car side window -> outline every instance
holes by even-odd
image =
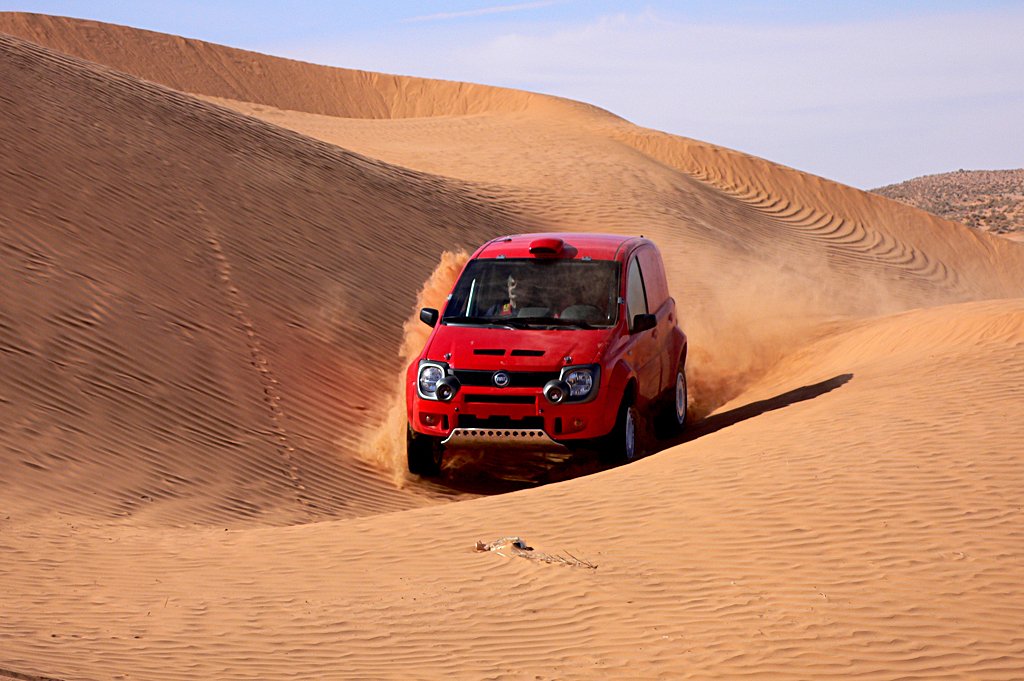
[[[634,256],[630,262],[627,277],[627,282],[626,301],[628,317],[630,328],[636,315],[641,314],[647,314],[648,309],[643,279],[638,260]]]
[[[664,268],[659,252],[653,244],[647,244],[637,252],[636,257],[642,268],[643,279],[647,300],[648,312],[655,313],[668,301],[669,295]]]

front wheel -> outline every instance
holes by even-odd
[[[638,431],[640,427],[640,419],[639,412],[634,404],[624,400],[620,408],[616,424],[612,431],[605,439],[601,447],[602,457],[606,463],[615,464],[629,462],[635,459],[638,454]]]
[[[439,438],[427,435],[416,433],[411,427],[407,426],[407,436],[406,443],[408,468],[411,473],[424,477],[434,477],[440,474],[444,448]]]

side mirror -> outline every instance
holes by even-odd
[[[657,325],[657,317],[653,314],[639,314],[634,316],[631,331],[631,333],[640,333],[647,330],[655,328]]]
[[[428,326],[432,327],[436,326],[439,316],[438,310],[431,308],[421,308],[419,315],[419,319]]]

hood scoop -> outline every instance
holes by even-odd
[[[545,354],[545,350],[523,349],[512,349],[510,355],[514,357],[540,357]],[[506,350],[501,348],[474,348],[473,355],[494,356],[505,356]]]

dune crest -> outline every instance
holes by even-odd
[[[536,107],[547,109],[554,107],[600,112],[597,107],[511,89],[466,83],[435,80],[324,66],[261,54],[172,35],[87,20],[28,13],[0,12],[0,33],[5,33],[185,92],[273,106],[277,108],[348,118],[382,119],[524,111]]]

